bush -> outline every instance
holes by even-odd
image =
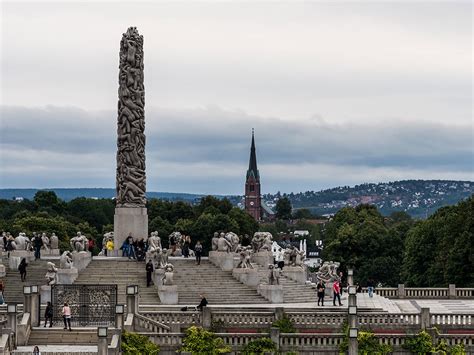
[[[282,318],[274,322],[273,322],[272,326],[275,327],[279,328],[280,332],[283,333],[295,333],[296,331],[293,322],[288,317],[285,313]]]
[[[123,355],[131,355],[148,354],[152,355],[155,354],[159,354],[160,350],[158,346],[151,342],[148,337],[135,333],[127,332],[122,333],[122,345],[121,343],[122,351]]]
[[[231,352],[231,348],[225,345],[222,339],[218,337],[212,332],[206,330],[200,327],[192,326],[186,330],[186,335],[183,341],[183,346],[180,351],[185,351],[190,352],[193,354],[206,354],[211,355],[222,354]]]
[[[275,352],[277,349],[277,345],[269,338],[261,338],[249,342],[242,350],[242,354],[247,355],[260,355],[269,352]]]
[[[386,344],[380,344],[378,340],[373,333],[369,331],[365,331],[361,330],[358,333],[357,341],[358,339],[358,354],[367,355],[375,354],[378,355],[383,355],[391,353],[393,350],[391,346]],[[343,354],[347,353],[348,349],[349,337],[349,328],[346,322],[343,326],[344,339],[339,348],[340,353]]]
[[[450,355],[465,355],[466,353],[463,344],[458,344],[449,348],[445,341],[441,340],[434,346],[432,337],[429,333],[422,329],[417,335],[410,338],[405,342],[404,348],[410,351],[415,354],[419,354],[421,355],[433,353],[439,354]],[[436,328],[433,329],[437,332]]]

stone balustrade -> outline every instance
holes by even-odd
[[[239,350],[251,341],[255,340],[260,338],[269,337],[269,334],[265,333],[216,333],[217,336],[223,339],[225,345],[229,346],[234,350]]]
[[[417,287],[409,288],[402,284],[397,287],[381,287],[375,288],[375,293],[383,297],[390,298],[425,299],[465,299],[474,298],[474,288],[458,288],[453,284],[451,284],[445,288],[438,287],[428,288]],[[367,288],[362,288],[362,293],[367,293]]]
[[[141,315],[149,318],[161,323],[170,325],[175,324],[179,324],[185,327],[190,326],[194,324],[200,325],[202,321],[201,318],[201,312],[192,310],[194,311],[154,311],[140,312]]]
[[[275,316],[274,312],[247,312],[238,311],[240,312],[216,311],[211,311],[211,317],[212,321],[219,321],[229,327],[249,326],[256,327],[269,327],[275,320]]]
[[[139,314],[135,314],[134,320],[135,322],[135,327],[139,327],[145,329],[148,331],[156,333],[165,333],[170,332],[170,327],[165,324]]]

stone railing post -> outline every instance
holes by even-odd
[[[36,327],[40,325],[40,303],[39,290],[39,286],[35,285],[36,286],[31,286],[30,307],[31,321],[31,325],[32,327]]]
[[[270,330],[270,337],[273,342],[276,343],[277,350],[279,350],[280,346],[280,329],[276,327],[271,327]]]
[[[115,328],[120,329],[120,330],[124,328],[124,318],[125,308],[123,304],[117,304],[115,307]]]
[[[17,326],[17,304],[7,304],[8,322],[8,328],[10,328],[13,334],[14,338],[14,346],[16,346]]]
[[[279,320],[283,318],[284,314],[284,308],[282,307],[276,307],[275,310],[275,320]]]
[[[405,285],[403,284],[398,284],[397,294],[398,298],[402,299],[406,297],[405,290]]]
[[[421,326],[422,329],[426,329],[431,327],[431,321],[430,308],[421,308],[420,318]]]
[[[108,333],[108,328],[106,327],[98,327],[97,333],[98,337],[98,355],[107,355],[108,353],[108,343],[107,339]]]
[[[456,285],[454,284],[449,284],[449,291],[448,295],[450,299],[454,299],[457,298],[456,289]]]
[[[127,309],[128,313],[137,314],[138,312],[138,286],[136,285],[131,285],[126,287],[127,301]]]
[[[202,327],[206,329],[208,329],[211,327],[212,319],[211,309],[207,307],[203,307],[202,312]]]

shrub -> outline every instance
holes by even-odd
[[[380,344],[378,340],[375,336],[373,332],[361,330],[358,333],[357,341],[358,339],[358,354],[366,355],[370,355],[374,354],[379,355],[383,355],[391,353],[393,350],[391,346],[387,344]],[[340,353],[346,354],[348,350],[349,338],[349,328],[346,322],[343,326],[344,339],[339,348]]]
[[[408,339],[405,343],[404,348],[412,352],[412,353],[421,355],[433,353],[444,355],[448,354],[451,355],[465,355],[466,353],[463,344],[458,344],[449,348],[445,341],[441,340],[434,346],[432,337],[429,333],[423,330],[416,335]],[[436,328],[433,329],[437,332]]]
[[[190,352],[193,354],[205,354],[212,355],[229,353],[231,350],[231,348],[225,345],[222,339],[218,337],[212,332],[206,330],[200,327],[192,326],[186,330],[186,335],[183,341],[183,346],[181,350],[184,351]]]
[[[279,328],[280,332],[283,333],[295,333],[296,331],[294,325],[294,324],[289,317],[285,314],[284,314],[281,319],[277,320],[273,322],[272,326],[275,327]]]
[[[122,333],[122,345],[121,343],[122,351],[123,355],[131,355],[148,354],[152,355],[155,354],[159,354],[160,350],[158,346],[151,342],[148,337],[135,333],[127,332]]]
[[[259,355],[263,354],[267,352],[275,352],[277,349],[277,345],[269,338],[261,338],[249,342],[242,350],[242,354],[247,355]]]

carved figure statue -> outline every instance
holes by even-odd
[[[218,244],[219,234],[218,232],[214,232],[214,233],[213,237],[211,241],[212,251],[217,251],[218,249]]]
[[[271,247],[273,242],[273,238],[270,232],[256,232],[253,237],[251,242],[252,248],[254,252],[265,251],[271,251]]]
[[[317,273],[316,274],[318,280],[321,280],[325,282],[325,283],[332,282],[339,279],[340,278],[337,272],[338,267],[339,268],[340,264],[339,262],[327,261],[325,261],[320,267]]]
[[[73,250],[73,251],[78,252],[85,251],[87,248],[88,240],[80,231],[76,233],[78,234],[70,240],[70,244]]]
[[[238,266],[237,264],[237,268],[253,268],[253,267],[250,260],[251,258],[251,250],[252,250],[251,246],[244,247],[240,246],[239,246],[237,250],[238,253],[239,251],[240,256],[240,260]]]
[[[236,252],[240,242],[239,236],[236,234],[232,232],[229,232],[225,234],[226,241],[227,240],[231,245],[231,250],[232,252]]]
[[[161,240],[159,236],[157,231],[155,231],[151,233],[149,238],[148,239],[148,251],[152,252],[156,252],[159,248],[161,251],[162,247],[161,244]]]
[[[64,251],[60,257],[60,269],[71,269],[73,266],[72,256],[71,252],[67,251]]]
[[[269,264],[269,284],[272,285],[279,285],[280,273],[278,268],[275,268],[273,264]]]
[[[51,237],[50,238],[50,245],[51,249],[59,249],[59,242],[58,237],[54,234],[56,233],[52,233]]]
[[[58,270],[54,263],[50,262],[48,262],[47,265],[48,267],[46,275],[45,273],[45,277],[47,280],[47,284],[49,285],[53,285],[57,283],[57,272]]]
[[[164,269],[165,271],[163,281],[163,285],[168,286],[174,285],[173,273],[174,269],[173,265],[168,263],[168,264],[165,265]]]
[[[226,241],[224,233],[221,233],[218,240],[218,251],[223,252],[230,252],[232,247],[231,243],[227,240]]]
[[[43,245],[43,247],[47,252],[50,248],[50,240],[47,236],[46,233],[42,233],[41,238]]]
[[[31,250],[31,242],[29,238],[27,237],[25,233],[21,232],[15,239],[14,249],[19,250]]]
[[[116,177],[117,194],[116,207],[145,207],[146,201],[145,193],[146,189],[145,161],[144,106],[143,43],[143,36],[140,35],[135,27],[130,27],[122,37],[120,48],[118,108],[117,172]]]

